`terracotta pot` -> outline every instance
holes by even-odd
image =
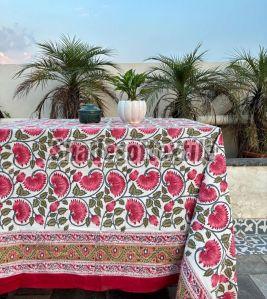
[[[141,123],[144,119],[146,112],[146,102],[141,100],[142,101],[119,101],[118,106],[118,114],[124,123],[125,122],[132,124],[137,124]]]
[[[267,158],[267,153],[259,153],[255,152],[243,151],[242,154],[243,157],[250,158]]]

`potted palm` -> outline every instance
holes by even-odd
[[[56,86],[50,89],[41,100],[35,110],[40,118],[45,107],[48,101],[51,107],[50,118],[77,118],[81,104],[89,102],[96,104],[103,110],[105,106],[103,99],[103,95],[107,95],[114,98],[114,94],[109,88],[110,73],[107,67],[116,67],[108,58],[111,54],[110,50],[86,44],[75,38],[71,38],[64,36],[59,42],[53,43],[54,42],[39,43],[38,45],[41,51],[41,55],[35,62],[24,65],[20,71],[16,73],[15,77],[24,77],[23,82],[18,85],[14,96],[21,96],[26,95],[33,89],[38,87],[47,88],[48,83],[52,81],[56,82]]]
[[[241,51],[236,54],[226,69],[226,75],[231,82],[234,89],[237,92],[240,99],[240,110],[242,114],[247,116],[247,124],[239,126],[239,132],[241,144],[240,144],[243,156],[250,157],[267,157],[266,144],[267,146],[267,136],[266,123],[267,119],[266,115],[267,111],[267,50],[261,47],[258,56],[254,58],[249,52]]]
[[[148,99],[149,109],[155,118],[162,114],[164,117],[185,118],[196,119],[198,115],[204,115],[208,112],[215,112],[212,103],[214,99],[220,95],[230,96],[228,90],[224,84],[222,84],[220,72],[216,69],[202,69],[200,64],[203,60],[203,56],[205,52],[199,52],[200,44],[192,52],[181,57],[177,57],[173,56],[169,57],[161,55],[154,57],[148,59],[157,63],[152,67],[148,77],[148,82],[149,90]]]
[[[1,111],[0,109],[0,118],[10,118],[11,117],[9,113],[5,111]]]
[[[123,121],[129,123],[136,124],[140,123],[144,119],[146,112],[146,102],[143,100],[147,90],[145,85],[147,76],[146,73],[136,73],[136,70],[131,69],[122,74],[117,75],[119,76],[114,76],[112,80],[113,85],[115,86],[115,90],[120,92],[121,96],[121,99],[126,95],[128,100],[119,100],[118,107],[118,114]]]

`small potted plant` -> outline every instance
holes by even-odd
[[[115,90],[121,92],[121,99],[126,95],[128,100],[120,100],[118,104],[118,114],[121,119],[125,122],[133,124],[137,124],[143,121],[146,113],[146,102],[144,101],[144,97],[146,93],[146,88],[145,86],[147,77],[146,73],[136,73],[134,69],[130,69],[123,74],[119,74],[118,76],[113,77],[112,82],[115,87]]]

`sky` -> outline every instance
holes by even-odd
[[[0,63],[22,63],[33,60],[39,51],[35,43],[49,40],[56,41],[64,34],[71,36],[75,36],[92,45],[107,47],[114,50],[114,61],[133,63],[143,62],[147,58],[158,54],[169,55],[181,55],[194,49],[198,43],[202,43],[202,50],[209,50],[205,58],[209,61],[223,61],[233,54],[235,49],[244,49],[249,50],[256,56],[260,45],[267,47],[267,0],[0,0]]]

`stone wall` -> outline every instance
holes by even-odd
[[[232,206],[233,208],[234,218],[262,218],[267,219],[267,162],[266,165],[260,166],[228,166],[228,177],[231,199]]]

